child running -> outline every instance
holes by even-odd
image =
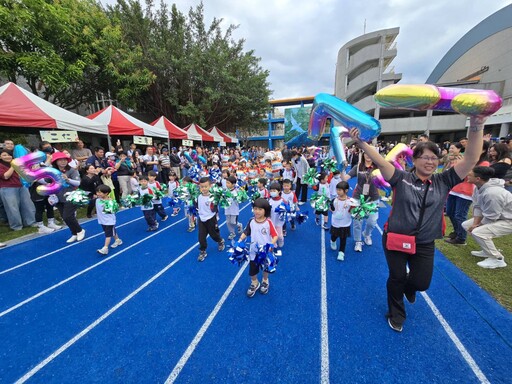
[[[200,245],[199,249],[200,253],[198,257],[198,261],[203,262],[207,256],[206,250],[207,248],[207,235],[209,234],[213,240],[218,243],[218,252],[225,250],[225,243],[222,237],[221,238],[217,220],[217,215],[218,207],[210,201],[210,189],[211,185],[209,177],[202,177],[199,181],[200,194],[197,199],[198,218],[199,216],[198,225],[198,240]]]
[[[156,216],[153,205],[153,200],[141,205],[141,209],[143,213],[145,219],[148,225],[147,232],[156,231],[158,228],[158,223],[156,220]],[[139,178],[140,186],[138,190],[140,196],[142,197],[145,195],[151,195],[150,190],[148,186],[149,181],[147,175],[141,175]]]
[[[229,232],[228,240],[234,239],[236,235],[234,230],[238,230],[239,235],[243,231],[242,224],[238,222],[238,216],[240,211],[238,202],[235,198],[231,198],[231,204],[227,207],[225,209],[226,222]],[[226,184],[227,190],[236,195],[238,188],[236,188],[237,179],[233,176],[229,176],[226,180]]]
[[[330,193],[329,190],[329,184],[327,183],[327,179],[328,175],[324,172],[321,172],[319,178],[318,195],[326,196],[329,198]],[[315,210],[315,216],[316,214],[315,223],[319,226],[321,223],[320,216],[323,215],[323,220],[322,227],[325,231],[329,229],[328,222],[328,210],[323,211]]]
[[[148,186],[150,190],[150,194],[154,195],[156,191],[162,191],[162,186],[157,180],[156,182],[157,174],[155,171],[148,171]],[[165,211],[162,204],[162,200],[154,198],[153,201],[153,205],[155,213],[155,219],[157,213],[161,218],[162,223],[167,220],[168,216]]]
[[[117,232],[115,227],[116,223],[116,218],[115,213],[104,213],[104,206],[105,202],[112,200],[109,196],[111,192],[111,188],[106,185],[99,185],[96,190],[96,206],[97,218],[98,222],[102,227],[105,235],[105,239],[104,246],[100,249],[97,250],[97,252],[103,255],[108,255],[109,247],[111,240],[113,236],[115,240],[111,247],[115,248],[123,244],[122,240],[118,237]]]
[[[169,175],[168,192],[168,196],[172,198],[173,198],[174,192],[179,186],[179,182],[178,182],[176,173],[174,172],[170,172]],[[173,207],[173,213],[170,215],[173,217],[177,216],[181,209],[178,205]]]
[[[330,208],[332,212],[331,225],[330,233],[331,237],[330,245],[332,250],[336,250],[336,242],[339,237],[340,243],[338,253],[338,260],[343,261],[345,255],[346,241],[347,237],[350,237],[350,227],[352,222],[352,218],[350,214],[351,204],[347,195],[349,188],[349,184],[345,181],[340,181],[336,187],[337,197],[331,201]]]
[[[288,205],[285,201],[281,196],[281,185],[276,181],[270,184],[269,189],[270,197],[269,202],[271,207],[271,211],[270,218],[276,230],[278,237],[277,243],[278,247],[275,252],[276,256],[281,256],[281,252],[279,248],[282,248],[284,245],[283,224],[284,225],[286,220],[282,220],[279,216],[279,212],[275,210],[282,204]]]
[[[239,242],[244,241],[247,237],[251,237],[251,241],[249,253],[250,262],[249,267],[249,275],[251,278],[251,284],[247,292],[248,297],[252,298],[259,289],[262,294],[267,294],[269,290],[269,286],[268,271],[263,271],[263,278],[260,285],[258,277],[260,267],[255,261],[257,251],[259,247],[270,243],[276,245],[278,238],[276,230],[272,222],[269,218],[271,213],[271,208],[270,203],[265,199],[259,198],[255,200],[253,207],[254,218],[250,219],[244,231],[240,237]]]
[[[292,181],[288,179],[283,179],[283,192],[280,194],[284,201],[288,203],[290,207],[290,211],[300,212],[298,204],[298,200],[295,193],[292,189]],[[295,221],[292,219],[290,223],[291,230],[295,230],[296,226]],[[283,236],[286,236],[286,221],[283,226]]]

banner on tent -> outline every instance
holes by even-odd
[[[141,136],[133,136],[133,142],[134,144],[143,145],[153,145],[153,141],[151,137]]]
[[[193,147],[193,141],[191,140],[182,140],[182,145],[184,146]]]
[[[50,143],[71,142],[77,142],[79,139],[77,131],[64,131],[57,130],[53,131],[40,131],[41,140],[46,141]]]

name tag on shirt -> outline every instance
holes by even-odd
[[[363,187],[362,191],[363,195],[369,195],[370,185],[369,183],[365,183],[363,186]]]

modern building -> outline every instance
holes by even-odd
[[[389,66],[397,55],[396,38],[399,33],[399,28],[392,28],[373,32],[360,36],[348,42],[339,50],[336,67],[335,82],[335,96],[349,103],[375,117],[379,119],[379,108],[375,102],[373,96],[379,89],[401,81],[402,75],[394,73],[394,67]]]

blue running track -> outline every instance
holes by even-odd
[[[217,244],[208,239],[208,256],[202,264],[198,262],[197,232],[187,233],[188,222],[182,214],[161,224],[157,232],[149,233],[139,208],[118,212],[118,233],[125,243],[104,258],[95,252],[105,241],[100,227],[94,219],[83,224],[87,234],[84,241],[70,245],[65,242],[70,233],[66,229],[0,250],[0,382],[67,383],[476,383],[512,383],[512,315],[438,252],[431,289],[419,295],[415,305],[407,304],[408,318],[401,334],[391,331],[385,320],[387,270],[379,231],[374,232],[372,246],[364,246],[362,254],[353,252],[353,238],[348,240],[345,261],[336,261],[337,252],[330,250],[328,233],[314,224],[313,216],[295,231],[289,230],[277,272],[270,277],[270,292],[265,296],[258,293],[251,300],[244,295],[249,284],[248,267],[229,264],[227,252],[217,252]],[[244,206],[239,219],[245,225],[251,215],[250,206]],[[383,226],[390,209],[380,208],[379,229]],[[227,239],[227,227],[223,225],[220,233]]]

